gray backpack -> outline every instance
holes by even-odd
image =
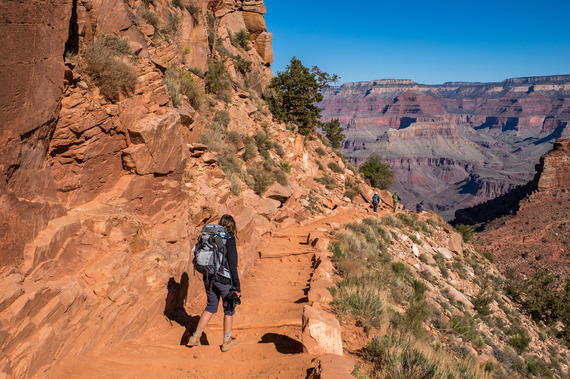
[[[194,255],[193,262],[195,270],[207,276],[218,276],[231,279],[227,257],[226,241],[231,237],[221,225],[213,224],[208,224],[203,227],[197,242],[193,249]]]

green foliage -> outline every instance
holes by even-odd
[[[291,162],[287,161],[281,161],[280,164],[281,167],[284,172],[289,173],[290,173],[293,166],[293,165]]]
[[[399,275],[404,275],[407,271],[407,266],[402,262],[395,262],[391,265],[393,272]]]
[[[252,62],[247,60],[242,57],[238,55],[234,56],[231,57],[234,63],[235,69],[239,72],[244,76],[252,71]]]
[[[460,224],[455,227],[455,229],[458,233],[462,235],[463,241],[465,243],[469,242],[473,235],[473,230],[471,226],[463,224]]]
[[[328,165],[329,169],[336,173],[342,173],[343,171],[341,167],[335,162],[330,162]]]
[[[418,300],[423,299],[424,295],[428,288],[426,284],[422,281],[417,279],[413,281],[412,286],[412,287],[414,291],[414,298]]]
[[[322,88],[328,85],[326,77],[328,74],[322,72],[316,67],[310,70],[304,66],[297,58],[293,57],[285,72],[278,72],[277,76],[272,79],[269,85],[270,94],[266,97],[271,111],[276,118],[287,123],[294,123],[298,125],[298,132],[303,135],[309,135],[314,131],[319,122],[320,116],[320,109],[315,104],[321,101],[323,97],[320,91]]]
[[[321,124],[321,128],[325,136],[330,143],[332,147],[336,149],[341,148],[343,139],[344,141],[344,137],[345,139],[344,130],[340,125],[339,119],[332,119],[332,120]]]
[[[275,178],[273,174],[263,169],[252,169],[247,171],[252,177],[254,181],[253,188],[254,192],[259,196],[262,196],[269,187],[275,182]]]
[[[320,147],[317,147],[315,151],[316,151],[316,153],[320,156],[324,156],[326,155],[326,151]]]
[[[154,37],[158,36],[160,28],[161,21],[157,14],[146,7],[145,8],[141,8],[138,13],[143,20],[154,27]]]
[[[134,90],[136,83],[137,75],[135,69],[121,59],[123,56],[132,54],[128,45],[127,41],[119,37],[110,35],[104,35],[85,47],[82,51],[81,55],[85,64],[83,68],[84,71],[100,89],[102,94],[107,98],[112,101],[118,100],[121,93],[127,93]]]
[[[220,110],[215,113],[213,120],[215,122],[219,125],[225,129],[228,125],[230,120],[229,113],[224,110]]]
[[[219,98],[227,102],[229,101],[228,96],[231,87],[230,83],[230,79],[223,61],[211,61],[208,66],[208,71],[205,76],[206,88],[206,93],[217,94]]]
[[[322,184],[326,186],[324,187],[329,190],[335,189],[337,185],[335,179],[326,174],[323,174],[323,176],[319,178],[314,178],[314,181]]]
[[[472,301],[474,308],[480,316],[487,316],[491,314],[491,310],[490,310],[489,306],[493,300],[493,296],[488,291],[487,285],[485,285],[480,291],[476,297]]]
[[[251,40],[251,35],[245,29],[241,29],[240,31],[233,34],[234,35],[230,34],[230,39],[232,44],[236,47],[240,47],[246,51],[252,50],[250,44]]]
[[[368,157],[359,170],[364,177],[368,180],[371,186],[381,189],[386,190],[392,185],[394,177],[394,172],[387,163],[386,164],[380,156],[376,154],[373,154]]]
[[[196,0],[190,0],[185,4],[185,8],[193,18],[196,22],[200,19],[199,18],[202,14],[202,12],[200,6],[194,1]]]
[[[508,340],[508,344],[514,348],[520,353],[522,353],[527,350],[531,339],[524,330],[520,329],[515,329],[510,332],[514,335]]]
[[[191,73],[187,71],[179,69],[175,66],[167,68],[164,78],[165,85],[166,85],[174,106],[178,106],[180,103],[180,94],[184,95],[187,97],[190,104],[195,110],[200,111],[202,107],[204,99],[204,95],[200,87],[193,78]]]
[[[493,256],[492,253],[488,252],[483,252],[483,254],[482,254],[489,262],[494,263],[495,261]]]

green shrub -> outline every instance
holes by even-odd
[[[524,330],[520,329],[510,331],[515,335],[509,339],[508,344],[514,348],[520,353],[522,353],[527,350],[531,339]]]
[[[320,161],[316,161],[317,166],[319,170],[323,171],[324,169],[324,167]]]
[[[320,147],[319,147],[315,149],[316,153],[320,156],[324,156],[326,155],[326,151]]]
[[[462,235],[463,240],[465,243],[469,242],[473,235],[473,230],[470,225],[460,224],[455,227],[455,229],[458,233]]]
[[[242,186],[239,179],[237,175],[233,174],[229,176],[229,179],[231,184],[230,189],[233,194],[237,196],[239,196],[241,194],[242,190]]]
[[[281,161],[280,164],[281,167],[284,172],[289,173],[290,173],[293,166],[293,165],[291,162],[287,161]]]
[[[201,9],[199,5],[195,3],[195,0],[191,0],[186,3],[185,8],[196,22],[197,22],[202,14],[202,13]]]
[[[174,106],[178,106],[180,103],[180,94],[184,95],[187,97],[190,104],[195,110],[200,111],[202,107],[204,99],[204,95],[199,86],[189,72],[176,68],[176,66],[172,66],[167,69],[164,78],[165,85],[166,85]]]
[[[418,300],[423,298],[425,293],[425,290],[426,292],[428,288],[427,285],[422,281],[417,279],[413,281],[412,286],[412,287],[414,291],[414,297]]]
[[[323,174],[323,176],[319,178],[314,178],[315,181],[324,185],[326,189],[331,190],[335,188],[336,188],[336,180],[326,174]]]
[[[251,36],[246,29],[241,29],[240,31],[235,33],[232,36],[230,32],[230,39],[232,44],[236,47],[240,47],[246,51],[252,50],[250,44],[251,40]]]
[[[391,266],[395,274],[401,275],[405,274],[407,271],[407,266],[402,262],[393,262]]]
[[[336,163],[334,162],[330,162],[328,165],[329,169],[336,173],[342,173],[343,171],[341,167]]]
[[[282,146],[276,142],[273,144],[274,146],[275,151],[279,157],[283,158],[285,156],[285,152]]]
[[[160,26],[161,22],[159,16],[154,12],[147,8],[140,8],[139,10],[139,14],[142,19],[154,27],[154,37],[158,36],[160,30]]]
[[[112,101],[118,100],[121,93],[127,93],[134,90],[136,84],[137,76],[135,69],[130,65],[124,62],[121,58],[126,55],[132,54],[126,40],[119,37],[108,35],[104,35],[83,48],[81,55],[85,64],[83,70],[93,81],[105,97]]]
[[[339,119],[332,119],[331,121],[327,122],[321,124],[321,128],[327,139],[332,147],[336,149],[340,149],[342,145],[342,141],[345,139],[344,130],[340,125]]]
[[[207,93],[216,94],[220,95],[230,90],[230,80],[224,62],[221,61],[217,62],[211,61],[208,66],[208,71],[205,77],[206,85],[206,89]]]
[[[288,181],[287,175],[282,171],[280,170],[275,170],[273,173],[275,178],[278,183],[284,186],[287,186],[289,182]]]
[[[252,169],[254,170],[248,171],[253,178],[254,182],[253,190],[258,196],[262,196],[269,187],[275,182],[275,178],[272,173],[261,169]]]
[[[371,186],[381,189],[386,190],[392,185],[394,177],[394,172],[387,163],[386,164],[378,154],[371,154],[360,167],[359,171],[360,171],[364,178],[368,180]]]
[[[219,125],[225,129],[226,129],[230,121],[229,113],[224,110],[220,110],[215,113],[213,120],[215,122]]]
[[[483,252],[483,256],[490,262],[493,263],[495,262],[492,253],[488,252]]]
[[[232,56],[232,59],[235,67],[238,72],[245,76],[248,73],[252,71],[252,62],[247,60],[242,57],[238,55],[236,56]]]

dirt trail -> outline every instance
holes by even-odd
[[[86,378],[215,378],[304,378],[311,365],[311,361],[315,356],[303,352],[301,341],[301,327],[303,307],[308,302],[307,295],[312,269],[312,259],[314,248],[306,243],[308,234],[318,232],[323,233],[331,229],[330,223],[346,223],[371,214],[361,211],[350,210],[310,221],[302,226],[297,225],[279,229],[264,237],[259,260],[250,274],[242,278],[242,305],[238,306],[234,320],[233,334],[240,339],[240,343],[224,354],[219,348],[222,341],[222,306],[210,322],[199,347],[184,346],[190,335],[183,325],[188,325],[193,329],[204,306],[204,300],[191,302],[181,314],[172,323],[164,317],[145,333],[142,338],[106,348],[104,356],[70,357],[47,374],[49,378],[79,377]],[[188,294],[189,299],[193,299],[193,294]],[[161,310],[148,310],[157,313]]]

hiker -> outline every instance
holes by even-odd
[[[217,312],[219,304],[220,296],[222,299],[224,314],[224,334],[223,343],[221,348],[224,353],[239,342],[237,338],[231,335],[233,322],[233,316],[235,312],[235,306],[240,303],[241,294],[240,283],[237,268],[238,260],[235,236],[237,235],[237,230],[235,221],[231,215],[225,214],[220,218],[219,225],[223,226],[229,235],[226,241],[227,255],[227,261],[231,275],[231,279],[217,275],[205,275],[203,277],[207,299],[207,305],[200,318],[196,330],[190,339],[188,344],[192,346],[198,346],[202,334],[209,322],[212,316]]]
[[[400,201],[400,197],[398,195],[396,191],[393,196],[394,210],[395,213],[398,210]]]
[[[377,212],[377,210],[379,202],[379,197],[378,192],[375,192],[372,198],[372,202],[374,210],[374,212]]]

